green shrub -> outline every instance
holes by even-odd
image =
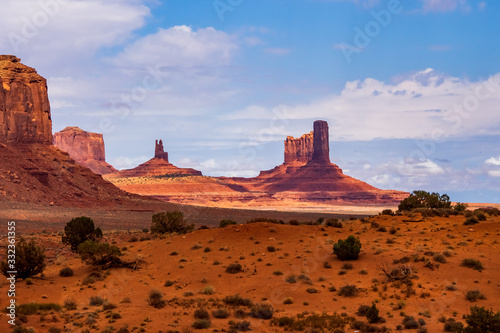
[[[465,320],[468,325],[463,332],[466,333],[489,333],[500,332],[500,312],[495,313],[491,310],[487,310],[483,307],[474,306],[470,308],[471,313],[465,316]]]
[[[16,242],[15,249],[15,255],[10,254],[8,246],[6,250],[6,261],[0,263],[0,269],[7,278],[11,275],[7,272],[14,270],[17,271],[16,277],[20,279],[25,279],[34,276],[43,272],[45,268],[45,257],[44,249],[36,244],[34,240],[26,241],[23,237],[20,240]]]
[[[391,216],[395,215],[393,211],[391,210],[393,209],[384,209],[381,213],[381,215],[387,215]]]
[[[74,274],[73,270],[69,267],[65,267],[60,270],[59,275],[62,277],[70,277],[74,275]]]
[[[70,245],[72,251],[77,253],[78,246],[86,241],[90,241],[99,242],[102,238],[102,230],[99,228],[95,228],[94,223],[92,219],[84,216],[80,216],[82,217],[74,218],[65,225],[64,232],[62,239],[63,244]]]
[[[275,219],[268,218],[262,217],[257,217],[259,218],[254,218],[247,221],[245,222],[248,224],[253,223],[257,223],[264,222],[276,224],[284,224],[284,222],[283,221],[279,221]]]
[[[236,221],[229,219],[224,219],[226,220],[221,220],[219,223],[219,228],[224,228],[230,225],[236,225],[237,223]]]
[[[463,259],[461,266],[462,266],[474,269],[475,270],[483,270],[484,268],[481,262],[478,260],[470,258]]]
[[[330,332],[335,333],[340,332],[344,332],[343,328],[348,324],[349,324],[352,319],[348,317],[345,318],[338,314],[329,315],[325,313],[321,314],[314,314],[307,316],[301,315],[296,318],[292,317],[284,317],[272,319],[271,324],[273,326],[277,326],[282,327],[285,331],[298,332],[296,331],[319,332]]]
[[[178,211],[173,211],[171,212],[164,212],[155,214],[152,216],[151,233],[165,234],[166,233],[173,233],[184,234],[194,230],[194,225],[187,225],[187,223],[182,212]]]
[[[252,324],[248,321],[241,321],[233,322],[235,321],[231,321],[229,322],[230,326],[228,332],[242,332],[251,331],[250,325]]]
[[[477,209],[473,212],[476,217],[477,217],[478,221],[486,221],[487,219],[486,215],[481,209]]]
[[[353,260],[358,259],[361,248],[361,243],[359,239],[351,235],[345,240],[340,240],[333,246],[334,254],[341,260]]]
[[[468,208],[468,204],[466,203],[457,202],[453,208],[455,211],[459,212],[463,212]]]
[[[112,246],[108,243],[99,243],[92,241],[86,241],[78,246],[78,252],[82,261],[95,266],[120,266],[121,262],[120,258],[119,258],[122,254],[119,248],[115,246]]]
[[[418,322],[417,322],[413,316],[405,316],[402,322],[404,328],[407,329],[417,329],[419,326]]]
[[[267,246],[267,251],[270,252],[276,252],[276,248],[273,246]]]
[[[75,300],[71,299],[66,299],[64,302],[64,307],[69,311],[76,310],[77,308],[77,304]]]
[[[255,318],[262,319],[271,319],[273,315],[274,311],[273,307],[271,305],[267,304],[257,304],[252,307],[250,311],[250,315]]]
[[[163,308],[166,304],[166,302],[163,298],[163,294],[161,291],[157,290],[151,290],[149,294],[149,298],[148,301],[149,305],[159,309],[159,308]]]
[[[451,208],[451,204],[449,196],[446,194],[441,195],[438,193],[431,193],[421,190],[417,190],[412,192],[410,196],[401,201],[398,207],[398,211],[410,211],[416,208]]]
[[[92,306],[99,306],[103,304],[104,303],[104,299],[102,297],[98,296],[93,296],[89,298],[89,305]]]
[[[367,313],[371,308],[371,306],[367,305],[360,305],[356,313],[358,316],[365,317]]]

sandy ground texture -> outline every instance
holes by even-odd
[[[397,325],[402,325],[404,315],[412,316],[431,332],[443,332],[442,318],[454,318],[460,322],[472,304],[500,311],[500,263],[500,217],[491,217],[473,226],[464,226],[465,216],[422,218],[419,213],[409,216],[393,216],[381,215],[359,220],[344,220],[342,228],[313,225],[285,225],[265,223],[255,223],[195,231],[185,235],[174,235],[157,238],[142,232],[105,232],[105,240],[123,249],[125,260],[144,260],[137,270],[123,268],[98,271],[85,264],[60,241],[61,233],[44,233],[31,236],[46,248],[47,266],[43,276],[34,277],[30,286],[25,280],[17,283],[17,305],[31,302],[60,304],[61,310],[42,311],[16,319],[26,327],[33,327],[36,332],[98,332],[168,332],[221,332],[229,330],[232,322],[248,322],[253,332],[284,332],[274,320],[285,317],[306,318],[314,314],[340,315],[339,319],[368,321],[356,314],[360,306],[375,303],[386,323],[375,324],[396,331]],[[350,235],[358,236],[362,244],[362,251],[358,260],[343,262],[332,254],[332,244]],[[273,319],[261,319],[250,317],[251,306],[226,304],[225,297],[237,295],[256,304],[267,304],[273,307]],[[389,280],[382,272],[382,268],[391,269],[399,267],[409,268],[412,276],[410,284]],[[208,310],[210,328],[198,330],[193,329],[195,310]],[[159,290],[165,301],[164,308],[155,308],[147,302],[150,290]],[[479,259],[485,269],[476,270],[460,265],[465,258]],[[0,288],[1,306],[6,306],[8,285],[4,281]],[[472,302],[466,299],[467,292],[476,290],[485,297]],[[233,274],[225,272],[228,265],[240,263],[243,271]],[[11,331],[3,312],[0,316],[0,332]],[[59,271],[68,266],[75,272],[73,277],[60,277]],[[227,309],[227,318],[216,318],[211,311]],[[351,284],[356,292],[352,297],[340,295]],[[105,305],[90,305],[91,297],[101,297]],[[356,332],[349,325],[345,325],[344,332]],[[73,301],[76,308],[67,307]]]

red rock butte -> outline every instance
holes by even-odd
[[[53,138],[54,145],[63,151],[67,152],[72,159],[96,173],[102,175],[118,171],[105,161],[105,148],[102,134],[89,132],[83,130],[78,127],[67,127],[59,132],[54,133]]]
[[[155,153],[152,159],[132,169],[123,170],[107,175],[108,178],[129,177],[168,176],[203,176],[200,171],[190,168],[180,168],[168,162],[168,153],[164,151],[163,143],[162,140],[155,140]]]
[[[5,143],[35,143],[52,144],[52,127],[49,102],[47,90],[47,83],[45,79],[37,73],[35,69],[21,64],[20,59],[11,55],[0,55],[0,140]]]

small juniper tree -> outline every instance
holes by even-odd
[[[73,219],[67,223],[64,229],[65,233],[62,237],[62,242],[67,245],[70,245],[72,251],[77,253],[78,246],[86,241],[92,241],[97,242],[102,239],[102,230],[99,228],[95,228],[94,223],[92,219],[84,216],[73,218]]]
[[[7,277],[11,275],[7,271],[17,271],[16,278],[25,279],[36,275],[43,272],[45,266],[45,258],[44,249],[36,244],[34,240],[26,241],[23,237],[16,243],[15,254],[15,262],[10,262],[12,253],[9,253],[9,249],[7,249],[7,261],[1,263],[0,268],[3,274]]]
[[[358,259],[361,248],[361,244],[360,240],[352,235],[351,235],[345,240],[340,240],[333,246],[334,254],[341,260],[354,260]]]
[[[154,233],[164,234],[165,233],[174,233],[174,232],[182,234],[186,233],[194,229],[194,225],[187,225],[187,223],[182,212],[178,211],[174,211],[170,212],[165,212],[154,214],[152,217],[151,232]]]

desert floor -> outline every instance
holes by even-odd
[[[24,281],[17,282],[17,304],[33,302],[61,304],[61,311],[44,311],[16,319],[27,321],[22,326],[35,328],[35,332],[47,332],[54,327],[69,332],[101,332],[110,326],[117,331],[125,327],[132,332],[193,332],[194,310],[205,309],[210,312],[219,308],[227,308],[229,315],[226,319],[210,318],[211,327],[198,331],[216,332],[227,331],[231,322],[248,321],[253,332],[282,332],[284,328],[273,325],[273,319],[236,318],[234,313],[244,316],[250,312],[249,307],[228,305],[223,302],[225,297],[237,294],[258,304],[270,304],[274,309],[273,318],[304,316],[325,313],[332,315],[336,313],[346,320],[368,320],[355,314],[360,306],[375,303],[386,322],[376,326],[385,326],[393,331],[402,323],[403,315],[409,315],[425,321],[428,332],[443,332],[443,325],[439,320],[443,317],[463,321],[462,316],[469,313],[470,305],[478,305],[500,311],[500,263],[500,217],[491,217],[473,226],[464,226],[464,216],[422,218],[418,213],[411,216],[393,216],[381,215],[359,220],[344,220],[342,228],[313,225],[286,225],[266,223],[239,224],[227,227],[198,230],[188,234],[155,238],[151,234],[140,231],[105,231],[105,240],[123,249],[125,260],[144,260],[137,270],[122,268],[99,272],[85,264],[60,241],[62,232],[47,232],[29,236],[46,247],[47,267],[42,277],[33,278],[31,286]],[[332,252],[332,244],[353,234],[361,240],[363,250],[358,260],[342,262]],[[414,276],[411,286],[387,280],[380,269],[399,265],[409,268]],[[159,310],[148,304],[148,295],[152,289],[160,290],[167,304]],[[479,259],[485,268],[480,271],[460,266],[464,258]],[[358,294],[349,298],[338,294],[345,285],[355,285]],[[470,290],[478,290],[486,297],[473,303],[464,296]],[[90,306],[89,299],[98,295],[112,306]],[[226,267],[234,263],[241,263],[244,272],[232,274],[226,272]],[[0,314],[0,332],[10,331],[6,314]],[[2,306],[6,306],[7,283],[3,282],[0,290]],[[63,267],[73,268],[74,277],[60,277],[59,273]],[[68,310],[64,305],[68,300],[76,303],[76,310]],[[345,332],[356,331],[346,324]],[[402,258],[405,264],[393,264]],[[288,297],[291,304],[283,304]]]

